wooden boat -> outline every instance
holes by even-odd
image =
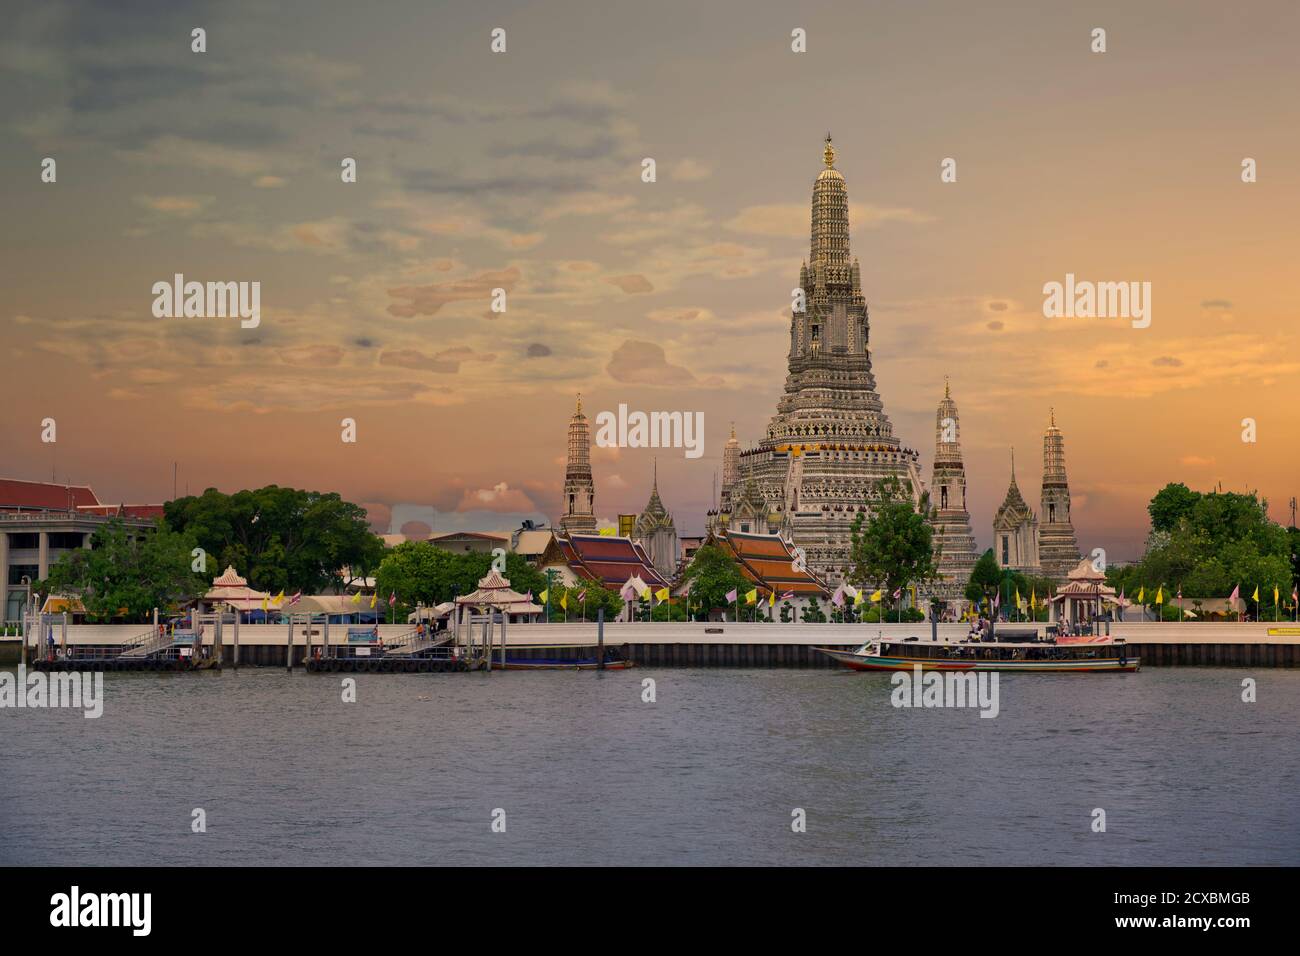
[[[1038,642],[1031,643],[939,642],[877,639],[850,651],[819,647],[814,648],[849,669],[863,671],[911,671],[919,664],[923,670],[956,671],[1108,672],[1137,672],[1140,665],[1140,657],[1129,654],[1124,641],[1107,639],[1089,642],[1058,644]]]
[[[513,658],[507,656],[504,667],[508,670],[592,670],[598,669],[598,661],[591,659],[564,660],[560,659],[535,659]],[[633,662],[619,659],[605,661],[605,670],[618,670],[629,669],[634,666]]]

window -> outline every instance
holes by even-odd
[[[941,509],[948,509],[948,490],[947,486],[941,486],[940,493],[941,491]]]
[[[1004,535],[1002,537],[1002,559],[1001,563],[1005,566],[1009,563],[1009,541],[1008,536]]]
[[[1054,523],[1056,520],[1056,505],[1052,502],[1049,506],[1049,522]]]

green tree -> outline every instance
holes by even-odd
[[[122,617],[138,621],[148,619],[155,607],[165,612],[175,610],[183,602],[205,593],[211,583],[191,570],[194,541],[190,535],[174,532],[162,525],[145,532],[127,528],[115,519],[93,534],[90,549],[77,549],[64,553],[50,569],[47,579],[41,586],[46,592],[74,596],[80,599],[91,621],[103,622]]]
[[[977,604],[992,597],[1001,588],[1002,572],[991,548],[984,552],[976,562],[965,590],[965,597],[970,601]]]
[[[1148,508],[1153,530],[1159,532],[1171,532],[1178,527],[1182,520],[1189,516],[1193,508],[1202,496],[1181,483],[1170,483],[1158,492],[1149,503]]]
[[[248,580],[251,587],[271,592],[300,590],[315,594],[331,587],[340,589],[352,580],[370,576],[378,568],[384,552],[382,540],[369,531],[365,509],[341,499],[340,495],[272,486],[227,495],[211,487],[201,495],[179,498],[164,505],[164,519],[169,529],[189,533],[214,563],[236,567]]]
[[[719,545],[703,545],[697,550],[685,576],[689,584],[689,603],[701,606],[700,614],[706,616],[713,610],[729,610],[733,604],[725,597],[729,591],[736,590],[740,596],[751,587],[734,558]]]
[[[858,514],[851,527],[849,582],[859,587],[881,587],[885,601],[891,601],[894,592],[908,584],[919,585],[936,577],[932,541],[933,530],[928,517],[930,511],[928,493],[923,494],[919,502],[914,503],[910,494],[897,477],[891,476],[878,482],[870,516],[865,522],[863,512]]]

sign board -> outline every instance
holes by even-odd
[[[179,649],[180,657],[189,657],[193,655],[193,647],[183,647]]]
[[[633,533],[637,516],[634,514],[620,514],[618,517],[618,532],[620,537],[631,537]]]
[[[1270,627],[1267,632],[1269,636],[1300,636],[1300,627]]]
[[[371,654],[371,647],[359,647],[354,650],[357,657],[369,657]]]

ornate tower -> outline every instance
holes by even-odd
[[[879,479],[896,476],[916,500],[922,492],[917,453],[897,440],[876,390],[869,347],[869,315],[862,291],[859,261],[851,257],[847,192],[843,175],[834,167],[835,152],[828,134],[823,151],[824,168],[814,182],[811,207],[810,256],[798,274],[804,309],[792,311],[787,378],[775,412],[759,445],[739,456],[738,486],[732,492],[752,499],[746,483],[754,481],[756,494],[769,506],[769,528],[786,530],[806,553],[809,566],[821,577],[837,583],[849,567],[850,526],[858,513],[868,511]]]
[[[570,421],[568,431],[567,463],[564,490],[564,512],[560,522],[561,529],[568,532],[594,533],[597,529],[594,514],[594,488],[590,460],[590,430],[588,420],[582,411],[581,398],[579,393],[575,412]]]
[[[1037,519],[1026,503],[1017,485],[1014,470],[1014,448],[1011,457],[1011,480],[1005,499],[994,515],[994,551],[999,567],[1010,568],[1032,574],[1039,574],[1039,531]]]
[[[933,510],[934,547],[937,555],[937,566],[943,582],[941,592],[944,597],[960,598],[977,559],[975,543],[966,502],[966,480],[961,452],[958,410],[945,379],[945,393],[936,411],[936,442],[931,484],[931,506]]]
[[[657,466],[656,462],[651,494],[647,505],[636,521],[633,533],[634,540],[640,541],[655,568],[667,580],[671,581],[675,578],[680,558],[679,540],[673,519],[662,503],[657,487]]]
[[[734,423],[732,423],[730,437],[724,446],[722,464],[721,510],[725,512],[729,511],[730,500],[739,480],[740,444],[735,435]]]
[[[1081,559],[1070,513],[1071,502],[1065,463],[1063,436],[1055,421],[1053,408],[1050,414],[1050,422],[1043,439],[1043,476],[1041,494],[1041,517],[1043,522],[1040,534],[1040,554],[1043,574],[1064,581]]]

